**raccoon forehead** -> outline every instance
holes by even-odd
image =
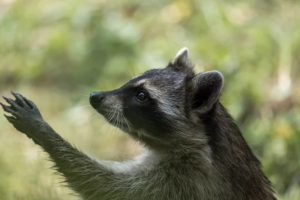
[[[162,89],[166,87],[176,87],[182,83],[185,77],[185,75],[181,73],[177,73],[171,70],[167,69],[153,69],[155,70],[150,70],[144,73],[133,78],[126,84],[124,85],[130,86],[128,85],[135,87],[147,85],[151,85],[159,87]]]
[[[142,79],[140,80],[139,80],[132,85],[135,87],[139,87],[137,86],[143,85],[149,80],[147,79]]]
[[[147,87],[156,86],[158,90],[160,90],[158,89],[164,90],[164,89],[169,87],[176,88],[181,85],[184,79],[183,77],[179,77],[172,79],[169,77],[156,77],[152,78],[147,78],[141,79],[137,81],[132,85],[135,87],[137,87],[143,85],[147,90]]]
[[[127,83],[124,85],[130,85],[137,86],[141,84],[146,81],[146,80],[156,76],[159,74],[159,70],[157,69],[152,69],[154,70],[150,70],[142,74],[138,75],[134,77]]]

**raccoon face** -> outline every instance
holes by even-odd
[[[194,74],[192,65],[188,58],[188,50],[185,48],[178,52],[174,60],[164,69],[156,69],[150,70],[134,78],[120,88],[112,91],[100,92],[93,92],[90,96],[90,103],[96,111],[103,115],[107,121],[137,139],[153,147],[161,148],[162,146],[166,147],[170,145],[180,138],[185,138],[188,131],[193,127],[199,123],[199,115],[208,112],[216,102],[218,100],[223,83],[223,77],[218,71],[206,72],[196,75]]]

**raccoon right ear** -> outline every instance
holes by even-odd
[[[192,65],[190,60],[188,56],[188,52],[189,52],[188,48],[185,47],[178,51],[175,57],[171,63],[166,67],[171,69],[177,72],[188,73],[193,73],[193,65]]]
[[[204,113],[210,110],[213,106],[218,100],[222,90],[224,82],[224,78],[222,74],[218,71],[214,70],[215,71],[209,71],[201,73],[195,76],[192,80],[193,93],[192,102],[192,110],[196,110],[199,113]]]

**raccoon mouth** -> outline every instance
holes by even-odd
[[[131,132],[132,130],[130,124],[126,118],[125,117],[122,111],[118,110],[119,109],[101,110],[97,109],[96,111],[102,115],[106,120],[108,123],[126,132]]]

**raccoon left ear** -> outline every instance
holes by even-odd
[[[193,67],[189,59],[188,54],[189,51],[188,48],[185,47],[178,51],[174,59],[173,60],[167,67],[172,69],[173,70],[177,72],[188,73],[189,73],[193,74]]]
[[[215,71],[210,71],[201,73],[195,76],[192,80],[192,84],[194,88],[192,107],[193,110],[197,109],[197,112],[204,113],[210,110],[213,106],[218,100],[222,90],[224,82],[224,78],[222,74],[218,71],[214,70]]]

